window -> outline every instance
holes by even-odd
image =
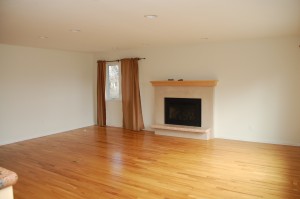
[[[120,72],[120,67],[118,64],[114,64],[110,63],[108,64],[107,65],[107,73],[106,78],[107,76],[106,83],[107,88],[106,91],[106,99],[109,100],[119,100],[121,99],[121,95]]]

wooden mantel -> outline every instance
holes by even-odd
[[[193,80],[189,81],[151,81],[153,87],[154,86],[186,86],[203,87],[214,87],[216,86],[218,81],[216,80]]]

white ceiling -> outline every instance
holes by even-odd
[[[99,52],[143,47],[148,46],[188,44],[215,41],[233,40],[274,37],[300,36],[300,0],[0,0],[0,43],[67,50],[91,52]],[[149,14],[159,15],[157,19],[149,20],[143,16]],[[80,33],[72,33],[70,29],[80,29]],[[48,39],[40,39],[40,36],[46,36]]]

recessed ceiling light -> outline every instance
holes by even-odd
[[[48,39],[48,37],[46,36],[41,36],[38,38],[43,39]]]
[[[81,30],[79,29],[70,29],[70,32],[77,33],[81,32]]]
[[[150,19],[155,19],[159,16],[155,15],[144,15],[145,18]]]

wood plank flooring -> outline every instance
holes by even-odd
[[[300,147],[285,146],[216,139],[209,141],[187,139],[154,135],[150,132],[133,132],[116,128],[108,128],[92,126],[85,128],[8,145],[0,146],[0,166],[15,171],[19,176],[19,180],[14,187],[15,199],[60,199],[170,199],[259,199],[263,198],[272,199],[295,199],[300,198]]]

